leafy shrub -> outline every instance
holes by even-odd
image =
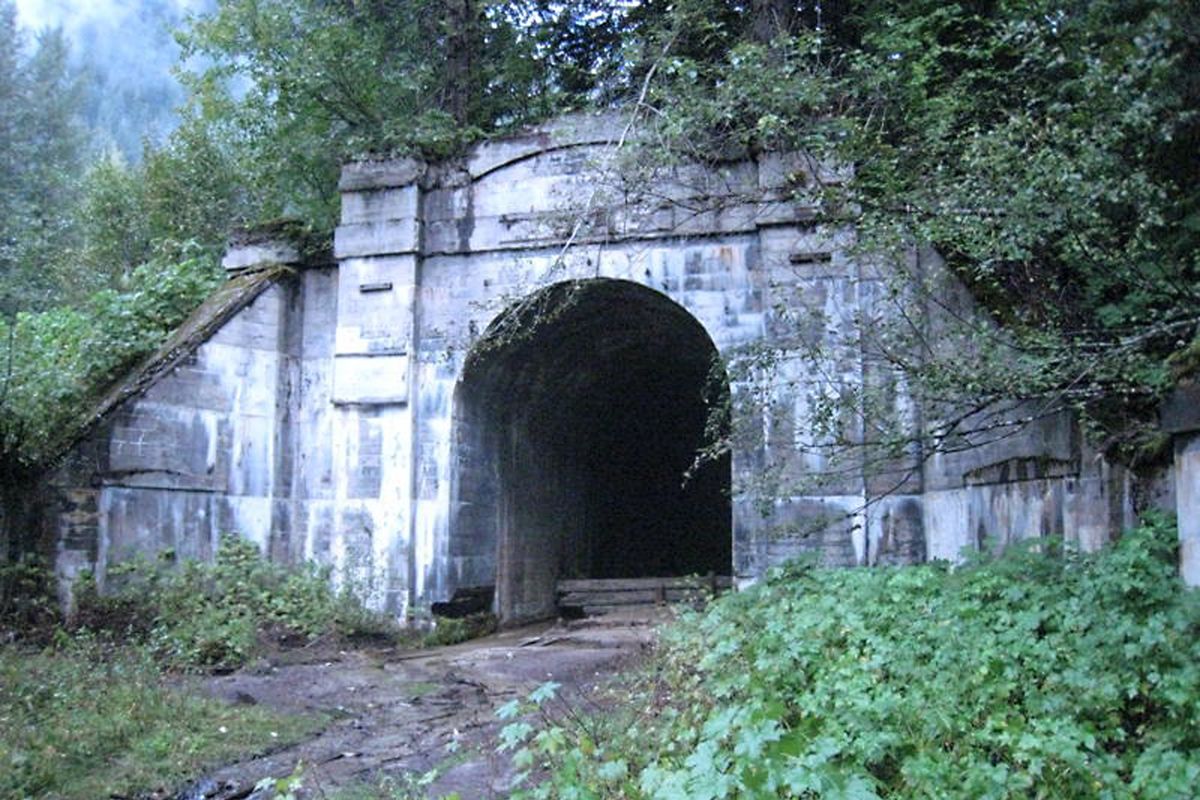
[[[512,734],[530,764],[536,756],[551,766],[548,780],[526,791],[527,797],[804,798],[1083,798],[1192,798],[1200,779],[1200,594],[1182,587],[1175,572],[1175,526],[1155,516],[1099,555],[1019,551],[952,571],[944,565],[868,570],[825,570],[802,566],[780,570],[760,586],[717,602],[705,613],[687,618],[667,633],[662,653],[600,730],[574,724]]]
[[[151,564],[143,560],[119,566],[110,573],[114,587],[101,596],[92,584],[80,593],[77,621],[83,628],[112,631],[146,641],[157,655],[172,665],[227,669],[243,664],[256,652],[261,638],[307,642],[325,634],[352,637],[364,635],[385,636],[396,634],[396,623],[386,616],[365,609],[351,592],[333,590],[327,569],[309,563],[291,568],[266,560],[253,543],[232,535],[223,536],[213,564],[189,561],[174,569],[167,563]]]
[[[10,319],[0,317],[0,442],[0,467],[11,470],[22,464],[36,468],[52,460],[87,421],[84,411],[128,368],[155,350],[167,337],[220,282],[217,261],[203,254],[177,262],[149,262],[132,271],[121,292],[109,289],[93,293],[81,309],[63,306],[36,313],[20,312]]]
[[[60,620],[52,573],[37,556],[28,555],[14,562],[0,562],[0,641],[19,638],[44,639],[54,630]]]

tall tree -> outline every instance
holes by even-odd
[[[201,54],[211,66],[189,79],[194,96],[193,116],[215,141],[221,141],[240,158],[239,166],[262,200],[261,216],[297,212],[321,228],[329,228],[335,218],[333,188],[339,163],[350,156],[380,153],[446,156],[486,131],[536,118],[554,106],[534,56],[534,43],[494,6],[471,0],[379,0],[367,3],[308,0],[227,0],[214,15],[197,19],[183,38],[186,55]]]
[[[67,45],[59,29],[41,32],[31,50],[22,31],[16,24],[14,7],[8,2],[0,2],[0,314],[10,315],[21,308],[44,308],[56,299],[59,280],[51,266],[56,253],[70,243],[73,194],[83,162],[85,141],[76,113],[80,86],[69,70]]]
[[[16,22],[15,6],[6,0],[0,0],[0,286],[4,286],[9,279],[16,257],[16,235],[12,221],[19,217],[21,208],[20,195],[16,189],[21,183],[22,154],[18,145],[21,133],[22,120],[18,111],[23,100],[24,88],[22,84],[23,48]],[[0,287],[0,310],[5,304],[6,291]]]
[[[868,0],[830,4],[753,3],[750,29],[721,16],[731,5],[721,0],[681,0],[659,21],[666,35],[696,36],[698,19],[707,20],[718,48],[674,48],[650,88],[646,160],[717,160],[764,149],[806,151],[847,169],[837,182],[799,182],[795,190],[817,204],[824,225],[854,225],[861,248],[905,265],[904,253],[917,245],[933,245],[990,320],[941,314],[938,342],[904,313],[864,333],[860,346],[878,355],[882,368],[899,371],[933,411],[926,453],[978,441],[970,429],[992,404],[1028,401],[1037,409],[1075,409],[1108,452],[1131,462],[1163,456],[1153,419],[1156,404],[1178,374],[1200,367],[1200,255],[1200,162],[1193,156],[1200,144],[1200,11],[1174,0],[971,2]],[[937,304],[928,277],[915,272],[893,287],[897,303]],[[862,411],[871,401],[850,391],[843,400]]]

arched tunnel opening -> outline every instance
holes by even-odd
[[[455,402],[455,472],[450,547],[457,588],[494,584],[497,614],[508,623],[554,615],[556,582],[568,578],[633,578],[731,573],[732,559],[729,455],[697,462],[697,453],[708,444],[712,409],[726,407],[727,385],[711,339],[695,317],[665,296],[633,282],[609,279],[562,282],[532,295],[498,318],[469,354]]]

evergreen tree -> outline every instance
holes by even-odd
[[[39,35],[31,52],[15,20],[15,10],[10,2],[0,2],[0,314],[10,315],[21,309],[43,308],[55,302],[60,281],[52,267],[58,252],[70,246],[72,231],[71,211],[84,153],[83,131],[76,115],[80,89],[69,68],[67,46],[60,30],[48,30]]]

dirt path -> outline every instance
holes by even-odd
[[[455,792],[464,800],[505,797],[514,773],[506,759],[494,754],[495,735],[501,724],[494,713],[501,704],[527,694],[549,679],[562,684],[559,696],[586,706],[599,683],[645,651],[653,641],[655,627],[669,612],[649,608],[592,620],[515,629],[452,647],[409,652],[361,650],[330,653],[312,663],[270,663],[204,681],[204,691],[230,702],[257,703],[287,711],[321,711],[334,718],[314,739],[215,771],[180,797],[189,800],[229,800],[248,797],[260,778],[287,776],[301,759],[305,764],[302,797],[323,798],[354,784],[373,785],[388,774],[399,781],[438,768],[440,777],[424,791],[433,799]]]

